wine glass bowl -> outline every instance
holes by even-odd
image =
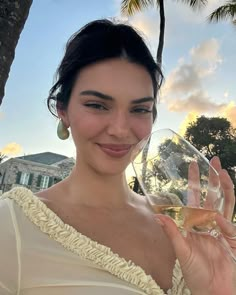
[[[181,230],[209,233],[216,229],[215,215],[219,212],[223,213],[224,205],[224,197],[221,188],[219,176],[216,170],[202,154],[186,140],[170,129],[163,129],[154,132],[148,137],[143,140],[138,146],[138,150],[135,151],[135,157],[132,163],[136,176],[143,191],[152,207],[154,212],[170,216]]]

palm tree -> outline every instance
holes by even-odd
[[[19,0],[15,1],[9,0],[0,0],[0,61],[0,106],[4,95],[4,90],[5,86],[10,70],[11,65],[13,61],[15,53],[15,49],[17,45],[19,37],[24,26],[26,20],[28,16],[31,5],[33,0]]]
[[[208,20],[211,22],[218,22],[221,20],[223,20],[230,19],[235,26],[236,24],[236,0],[230,0],[232,1],[227,1],[227,3],[226,4],[219,7],[215,10],[209,15]]]
[[[159,41],[157,50],[156,59],[157,63],[161,66],[162,62],[162,56],[164,44],[165,24],[165,11],[164,0],[122,0],[121,5],[121,13],[126,16],[131,16],[135,14],[135,13],[151,6],[156,8],[159,9],[160,21],[160,26]],[[174,0],[176,1],[180,1],[187,4],[194,9],[199,8],[204,5],[207,4],[207,0]]]
[[[0,152],[0,164],[5,158],[6,160],[7,156]]]

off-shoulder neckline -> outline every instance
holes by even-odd
[[[67,250],[76,254],[83,259],[91,261],[104,269],[110,273],[142,290],[146,294],[164,295],[165,293],[151,276],[147,274],[143,268],[137,265],[132,261],[121,257],[110,248],[95,241],[78,231],[70,225],[63,222],[61,218],[54,212],[29,189],[22,187],[17,187],[2,195],[2,198],[8,198],[14,200],[19,206],[32,223],[36,225],[40,230],[62,245]],[[179,281],[183,280],[182,275],[178,261],[177,260],[173,271],[173,275],[172,279],[173,285],[172,289],[176,289],[177,284],[184,285]],[[172,294],[171,290],[168,290],[167,294]]]

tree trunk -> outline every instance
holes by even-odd
[[[24,26],[26,20],[28,16],[31,5],[33,0],[0,0],[0,106],[4,96],[5,90],[4,92],[5,85],[9,75],[11,65],[14,59],[15,53],[15,49],[17,45],[19,38]]]
[[[161,66],[162,64],[162,56],[164,44],[165,25],[165,13],[164,4],[164,0],[160,0],[159,2],[159,6],[160,22],[160,29],[159,38],[159,42],[158,46],[156,59],[158,64]]]
[[[156,60],[160,67],[162,66],[162,56],[164,45],[165,24],[165,17],[164,0],[160,0],[159,3],[160,23],[159,43],[158,46],[156,58]],[[149,139],[145,148],[146,152],[142,154],[142,162],[144,163],[143,167],[142,176],[143,181],[145,184],[145,178],[147,166],[147,156],[149,148],[150,139]],[[135,178],[135,182],[133,190],[137,193],[139,188],[140,190],[140,186],[137,178]]]

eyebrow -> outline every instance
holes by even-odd
[[[80,91],[80,95],[86,95],[95,96],[102,99],[110,101],[113,101],[114,99],[115,98],[111,96],[100,92],[95,90],[85,90],[81,92]],[[149,97],[145,97],[133,100],[132,101],[131,103],[134,104],[148,102],[150,101],[153,102],[155,101],[154,97],[148,96]]]

